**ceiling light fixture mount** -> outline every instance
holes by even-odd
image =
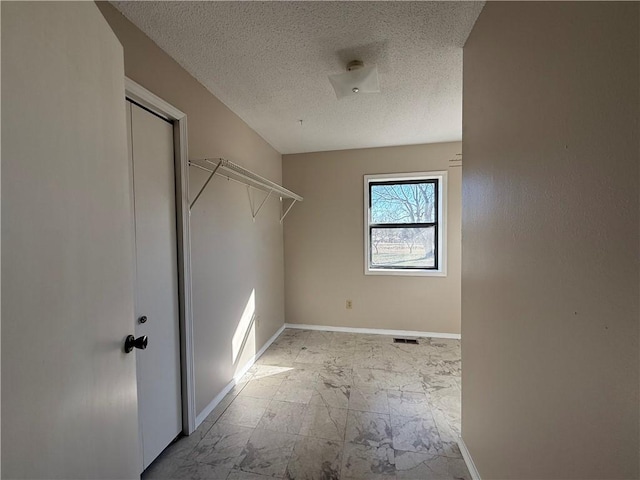
[[[364,64],[362,61],[358,60],[353,60],[347,64],[347,71],[359,70],[360,69],[364,68]]]
[[[359,60],[353,60],[347,64],[347,72],[341,74],[329,75],[329,79],[334,89],[338,99],[348,96],[363,94],[378,93],[380,92],[377,68],[376,66],[365,67],[364,63]]]

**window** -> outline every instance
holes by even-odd
[[[365,202],[365,274],[402,275],[424,275],[445,276],[445,230],[444,219],[446,192],[446,172],[426,172],[419,173],[376,175],[365,175],[364,180]]]

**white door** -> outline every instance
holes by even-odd
[[[124,338],[133,331],[134,300],[133,215],[126,137],[124,66],[122,47],[93,2],[2,2],[2,426],[2,478],[53,479],[131,479],[138,476],[138,429],[135,356],[123,352]]]
[[[136,336],[148,336],[148,347],[144,350],[136,350],[138,383],[138,398],[141,435],[143,469],[147,467],[182,430],[179,325],[178,273],[176,225],[173,125],[127,100],[130,147],[129,151],[132,158],[135,220],[136,266]]]

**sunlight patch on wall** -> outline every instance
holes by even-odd
[[[255,327],[254,323],[255,319],[255,289],[253,289],[242,315],[232,339],[232,361],[234,365],[238,357],[243,350],[248,337],[253,330],[255,337]]]

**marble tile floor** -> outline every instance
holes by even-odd
[[[286,329],[192,435],[176,441],[143,473],[143,480],[161,479],[218,480],[262,480],[276,478],[295,480],[460,479],[471,480],[456,441],[460,431],[460,345],[458,340],[421,338],[418,345],[393,343],[391,336]]]

